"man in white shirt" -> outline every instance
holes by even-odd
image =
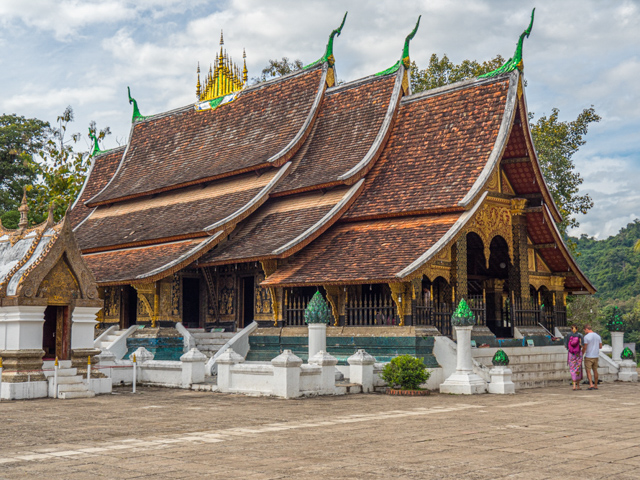
[[[592,330],[590,325],[586,325],[584,328],[585,334],[583,341],[583,346],[584,362],[585,368],[590,385],[589,390],[598,389],[598,365],[599,351],[602,347],[602,341],[600,336]],[[592,369],[593,371],[593,378],[592,375]]]

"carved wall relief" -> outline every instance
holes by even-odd
[[[69,304],[71,301],[80,297],[80,293],[78,281],[67,263],[64,257],[59,260],[41,282],[37,292],[36,296],[42,298],[47,298],[50,304]]]
[[[104,310],[104,317],[105,321],[112,322],[118,322],[120,319],[121,287],[117,286],[111,287],[105,287]]]
[[[181,313],[180,307],[181,297],[181,283],[179,275],[175,273],[172,278],[170,296],[171,294],[171,316],[180,317]]]
[[[479,235],[483,242],[485,257],[487,264],[487,268],[489,267],[490,251],[491,242],[495,236],[501,236],[506,240],[509,250],[509,256],[513,258],[512,246],[513,242],[511,215],[509,208],[492,204],[484,204],[481,208],[475,215],[469,223],[465,234],[471,231]]]
[[[271,296],[268,289],[261,287],[260,284],[265,278],[264,273],[258,273],[255,278],[255,290],[254,299],[255,297],[254,314],[257,316],[266,316],[271,319],[273,313],[272,308]]]
[[[224,276],[220,276],[219,308],[220,315],[225,315],[230,316],[235,314],[235,276],[226,275]]]

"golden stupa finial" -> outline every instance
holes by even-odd
[[[246,84],[248,79],[248,72],[246,64],[246,51],[243,47],[243,57],[244,63],[242,75],[243,83]]]
[[[237,64],[233,63],[233,60],[224,47],[224,39],[223,32],[221,29],[220,42],[220,51],[216,54],[214,63],[210,65],[209,73],[205,78],[204,84],[200,82],[199,72],[200,72],[198,64],[198,82],[196,86],[197,97],[201,101],[208,101],[241,90],[246,83],[248,76],[246,65],[246,54],[243,48],[244,68],[241,70]]]
[[[201,95],[201,91],[200,72],[200,65],[198,61],[197,72],[197,77],[196,94],[198,99],[200,99]]]
[[[29,209],[27,201],[27,188],[25,185],[23,188],[23,196],[21,204],[18,210],[20,213],[20,220],[18,224],[18,229],[22,230],[28,227],[28,218],[27,216]]]

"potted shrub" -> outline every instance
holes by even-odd
[[[425,383],[431,375],[427,369],[422,358],[417,358],[410,355],[402,355],[392,359],[390,363],[385,366],[382,372],[381,377],[388,385],[387,393],[398,395],[429,395],[429,390],[420,389],[420,385]]]

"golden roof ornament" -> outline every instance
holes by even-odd
[[[21,230],[27,229],[28,225],[28,218],[27,216],[29,209],[27,202],[26,191],[26,185],[23,188],[23,196],[21,204],[18,210],[20,213],[20,220],[17,227]]]
[[[246,54],[243,48],[244,67],[242,73],[238,65],[233,63],[231,56],[227,54],[224,44],[223,32],[221,30],[220,43],[220,51],[216,55],[214,63],[215,67],[210,65],[209,73],[205,78],[204,85],[200,80],[200,68],[198,63],[198,78],[196,88],[196,93],[198,101],[202,102],[212,100],[241,90],[245,85],[248,79],[246,64]]]

